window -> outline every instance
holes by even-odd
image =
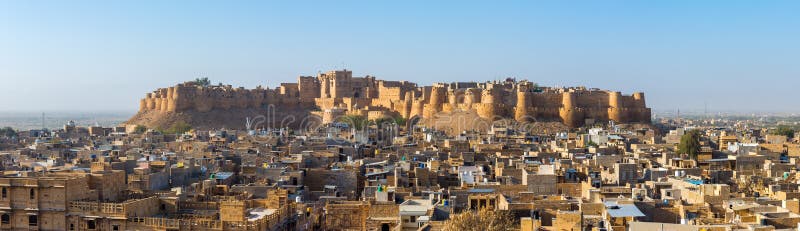
[[[88,220],[87,223],[87,229],[96,229],[96,224],[95,220]]]
[[[28,216],[29,226],[38,226],[38,219],[37,215],[30,215]]]
[[[4,186],[1,191],[2,191],[2,198],[5,198],[3,199],[7,198],[7,190]]]
[[[6,214],[2,214],[0,217],[0,223],[5,224],[10,224],[10,215]]]
[[[31,200],[35,199],[35,191],[34,189],[30,189],[30,198]]]
[[[118,231],[119,229],[119,225],[112,225],[112,230],[114,231]]]
[[[75,230],[75,228],[74,224],[70,224],[69,227],[70,227],[69,230]]]

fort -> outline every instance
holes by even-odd
[[[502,81],[475,82],[436,83],[431,86],[419,86],[413,82],[379,80],[372,76],[354,77],[351,70],[334,70],[312,76],[299,76],[297,83],[283,83],[274,89],[258,87],[254,89],[236,88],[229,85],[200,86],[193,82],[186,82],[171,87],[158,89],[141,99],[138,114],[126,123],[148,125],[150,120],[143,118],[187,112],[197,114],[231,111],[261,113],[274,106],[281,113],[299,116],[315,115],[324,123],[331,122],[340,115],[351,114],[363,115],[371,119],[384,117],[429,118],[440,113],[471,111],[484,119],[492,120],[511,118],[521,122],[530,121],[557,121],[573,128],[595,122],[614,121],[620,123],[650,123],[651,111],[646,105],[644,94],[639,92],[624,96],[619,92],[581,87],[557,88],[540,86],[526,80],[507,79]],[[215,116],[233,119],[242,124],[242,118]]]

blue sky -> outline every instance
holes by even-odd
[[[657,110],[702,110],[706,102],[711,111],[754,111],[799,112],[800,71],[800,1],[686,1],[279,1],[0,1],[0,78],[3,87],[0,111],[76,110],[81,111],[136,111],[139,98],[149,91],[206,75],[213,81],[251,88],[260,85],[273,87],[282,82],[295,82],[298,75],[313,75],[320,71],[345,68],[354,70],[356,75],[373,75],[384,79],[413,81],[424,84],[455,81],[481,81],[513,77],[528,79],[545,85],[597,87],[625,92],[645,91],[649,106]]]

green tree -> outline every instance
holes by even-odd
[[[379,128],[383,128],[385,126],[383,125],[388,125],[393,123],[396,121],[392,118],[390,117],[385,117],[370,121],[370,124],[374,124],[373,123]]]
[[[502,231],[513,230],[517,228],[511,216],[510,212],[502,210],[495,211],[486,209],[484,209],[477,212],[473,211],[467,211],[450,217],[450,219],[445,222],[443,230],[446,231]]]
[[[166,129],[162,129],[161,132],[165,134],[181,134],[189,131],[193,128],[189,124],[183,121],[180,121],[173,124],[168,128]]]
[[[399,125],[404,126],[406,124],[407,120],[407,119],[400,116],[399,116],[395,118],[395,123],[397,123]]]
[[[2,127],[4,128],[0,128],[0,136],[8,138],[16,137],[17,135],[17,133],[13,128],[9,127]]]
[[[690,130],[685,133],[681,138],[678,147],[678,154],[688,154],[692,159],[696,159],[701,147],[700,142],[701,133],[697,130]]]
[[[541,92],[544,90],[536,83],[534,83],[532,89],[533,92]]]
[[[353,128],[360,130],[367,126],[370,121],[364,116],[358,115],[346,115],[337,119],[338,122],[344,123]]]
[[[134,129],[133,133],[136,134],[141,134],[146,132],[147,131],[147,127],[146,127],[142,125],[137,125]]]
[[[779,126],[771,132],[771,134],[776,135],[781,135],[785,136],[790,139],[794,138],[794,136],[796,132],[794,129],[788,126],[784,125],[781,125]]]
[[[193,82],[198,85],[201,86],[208,86],[212,83],[211,82],[208,77],[204,77],[202,78],[196,78]]]

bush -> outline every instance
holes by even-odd
[[[146,127],[142,125],[137,125],[134,129],[133,133],[136,134],[141,134],[146,132],[147,131],[147,127]]]
[[[499,231],[514,230],[515,224],[510,213],[507,211],[496,211],[484,209],[477,212],[471,211],[467,211],[453,216],[445,222],[443,230],[448,231]]]
[[[183,121],[179,121],[171,125],[169,128],[161,130],[161,133],[166,134],[182,134],[191,130],[193,128],[189,124]]]

